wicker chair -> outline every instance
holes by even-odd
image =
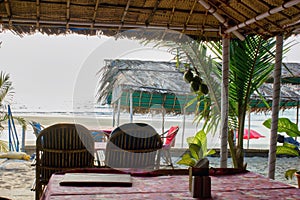
[[[83,126],[78,124],[56,124],[43,129],[40,133],[37,138],[36,143],[36,185],[35,189],[36,193],[36,199],[39,199],[42,193],[44,187],[48,182],[50,178],[53,173],[72,169],[79,168],[94,167],[94,140],[89,130]]]
[[[106,147],[105,158],[105,162],[106,166],[113,168],[130,168],[147,170],[151,170],[155,169],[159,167],[159,163],[157,163],[157,155],[162,146],[162,141],[159,135],[152,126],[142,123],[127,123],[129,124],[124,124],[118,127],[112,132]]]

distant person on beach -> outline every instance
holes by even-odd
[[[277,142],[282,143],[287,143],[292,144],[296,146],[298,151],[300,151],[299,149],[300,145],[300,143],[292,137],[285,137],[282,135],[278,134],[277,138]]]

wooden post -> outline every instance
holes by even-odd
[[[228,116],[229,104],[228,95],[229,87],[229,66],[230,54],[229,56],[230,50],[229,52],[230,44],[230,40],[228,36],[229,35],[224,35],[222,40],[223,50],[222,74],[221,96],[221,134],[220,132],[221,137],[220,158],[220,167],[223,168],[227,168],[228,152]]]
[[[130,123],[134,122],[133,121],[133,92],[134,91],[130,90]]]
[[[282,35],[278,35],[277,37],[276,35],[276,48],[275,63],[275,67],[273,75],[274,83],[273,81],[273,86],[272,117],[271,129],[270,140],[270,144],[268,162],[268,176],[270,179],[274,179],[275,177],[276,154],[277,137],[278,123],[279,106],[280,100],[280,95],[281,73],[282,57],[283,45],[283,37]]]

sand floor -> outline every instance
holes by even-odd
[[[31,161],[17,160],[13,159],[7,160],[9,159],[0,159],[0,197],[3,197],[14,200],[35,200],[35,192],[30,190],[35,178],[35,167],[31,165]]]

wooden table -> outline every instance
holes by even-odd
[[[89,186],[60,186],[60,181],[64,178],[64,174],[54,174],[51,178],[41,199],[45,200],[68,199],[76,200],[79,199],[131,199],[185,199],[193,199],[188,189],[189,181],[189,175],[180,175],[176,173],[172,175],[155,176],[151,177],[134,174],[138,176],[132,176],[132,187],[111,187]],[[236,200],[253,199],[300,199],[300,190],[292,186],[269,179],[261,175],[251,172],[243,173],[229,175],[211,175],[212,182],[211,185],[211,189],[212,199],[232,199]],[[84,172],[106,173],[104,169],[85,170]]]

